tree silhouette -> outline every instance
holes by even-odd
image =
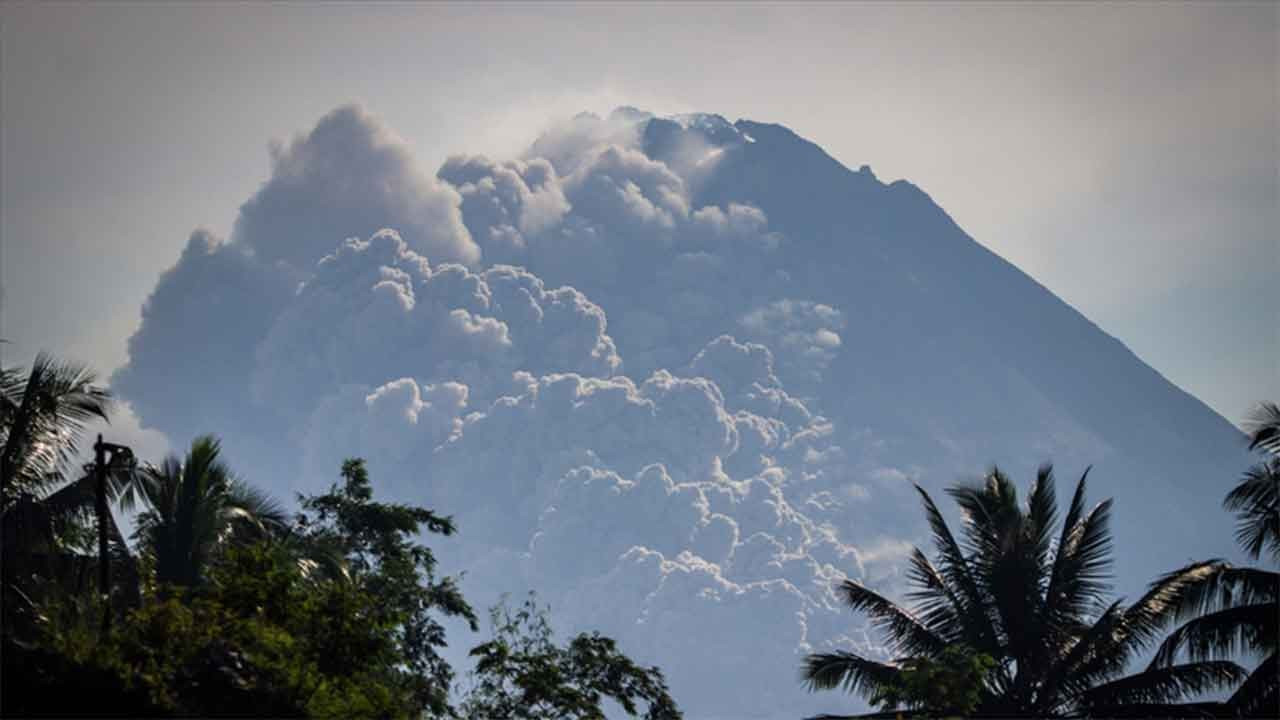
[[[1023,506],[1011,481],[996,468],[978,485],[958,485],[947,490],[964,512],[964,543],[958,542],[929,494],[917,486],[930,525],[938,558],[936,563],[917,548],[912,552],[909,572],[911,609],[903,608],[863,584],[846,579],[839,591],[850,608],[867,614],[900,654],[895,662],[881,662],[850,652],[813,653],[805,661],[801,677],[811,690],[842,688],[869,698],[897,698],[893,691],[902,685],[903,664],[943,660],[948,646],[961,644],[996,662],[980,687],[976,715],[1049,716],[1106,707],[1112,713],[1139,711],[1142,705],[1174,703],[1186,695],[1230,686],[1242,679],[1244,671],[1229,660],[1207,660],[1153,667],[1133,676],[1121,677],[1129,661],[1156,639],[1174,611],[1170,595],[1205,572],[1201,564],[1161,577],[1135,604],[1106,603],[1111,547],[1109,524],[1111,500],[1085,508],[1086,473],[1078,483],[1060,531],[1053,532],[1058,517],[1052,468],[1042,466]],[[947,711],[916,705],[905,710]]]
[[[363,616],[362,623],[379,631],[380,644],[395,660],[394,681],[411,697],[418,713],[445,715],[452,713],[448,695],[454,672],[438,651],[445,645],[445,630],[439,616],[463,619],[473,631],[479,628],[477,619],[453,577],[436,577],[436,557],[430,548],[414,541],[423,530],[446,536],[456,532],[452,519],[420,506],[375,501],[367,469],[362,459],[347,459],[341,466],[342,483],[333,485],[325,494],[298,497],[303,509],[292,532],[301,548],[302,565],[334,578],[329,587],[343,587],[377,600],[376,610]],[[317,642],[334,644],[322,655],[346,667],[362,654],[342,642],[343,637],[362,637],[368,634],[325,631]],[[351,613],[338,605],[332,614],[348,620]],[[329,595],[344,602],[349,592]]]
[[[110,393],[95,385],[96,376],[84,366],[57,361],[41,352],[34,360],[26,377],[16,368],[0,368],[0,509],[6,509],[23,493],[41,496],[67,483],[66,472],[79,452],[78,439],[86,424],[95,419],[106,419],[111,405]]]
[[[629,717],[641,716],[647,720],[680,720],[682,715],[668,691],[662,672],[656,667],[642,667],[618,650],[613,639],[594,633],[580,633],[562,647],[554,643],[547,608],[538,606],[533,593],[520,608],[513,610],[503,602],[490,610],[495,637],[471,650],[471,656],[477,659],[472,677],[473,685],[460,707],[467,720],[604,720],[603,699],[614,700]]]
[[[1252,558],[1257,559],[1266,551],[1270,554],[1273,562],[1280,563],[1280,406],[1275,403],[1262,403],[1249,422],[1251,430],[1249,448],[1264,454],[1263,459],[1247,471],[1239,483],[1225,498],[1224,507],[1236,513],[1238,518],[1237,539]]]
[[[286,516],[281,506],[267,495],[236,478],[221,459],[219,442],[213,436],[202,436],[193,441],[185,457],[170,456],[158,466],[149,467],[142,471],[140,481],[128,489],[123,498],[126,507],[141,499],[147,509],[138,515],[136,534],[143,556],[152,566],[156,583],[192,587],[199,585],[218,551],[231,543],[255,540],[286,527]]]
[[[1208,565],[1170,600],[1177,619],[1183,623],[1164,640],[1151,664],[1153,668],[1171,665],[1177,658],[1206,659],[1251,655],[1259,663],[1226,702],[1226,712],[1247,717],[1275,713],[1280,706],[1280,664],[1277,659],[1280,636],[1280,572],[1260,568],[1238,567],[1219,561]],[[1254,560],[1268,554],[1273,562],[1280,563],[1280,408],[1274,403],[1263,403],[1252,418],[1249,448],[1265,454],[1260,462],[1247,470],[1237,486],[1227,495],[1223,505],[1238,514],[1237,541]]]
[[[89,421],[107,419],[112,405],[109,392],[96,385],[96,376],[84,366],[58,361],[46,353],[39,353],[26,373],[17,368],[0,368],[0,557],[3,561],[4,625],[6,632],[29,630],[35,607],[46,594],[78,594],[86,592],[98,560],[92,537],[94,519],[103,524],[108,538],[108,551],[131,598],[136,587],[129,550],[110,511],[95,513],[97,480],[90,471],[79,474],[74,462],[80,451],[79,439]],[[107,494],[114,501],[133,478],[128,468],[111,468],[107,476]]]

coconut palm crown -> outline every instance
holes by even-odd
[[[963,645],[996,661],[986,679],[976,715],[1038,717],[1083,713],[1105,708],[1108,714],[1122,714],[1138,706],[1174,703],[1188,695],[1230,687],[1244,678],[1244,670],[1230,661],[1210,659],[1151,667],[1135,675],[1123,676],[1128,662],[1157,639],[1175,609],[1170,602],[1181,588],[1198,578],[1212,562],[1192,565],[1158,579],[1132,606],[1106,600],[1111,559],[1110,500],[1086,508],[1086,473],[1080,478],[1060,530],[1052,467],[1041,467],[1025,503],[1020,505],[1015,485],[996,468],[979,483],[958,485],[946,490],[964,513],[963,541],[957,540],[929,493],[917,486],[933,536],[936,561],[917,548],[910,555],[908,609],[855,581],[843,581],[838,590],[851,609],[865,613],[890,643],[898,659],[886,663],[848,651],[810,654],[802,666],[802,680],[811,691],[841,688],[879,703],[897,685],[904,661],[915,658],[939,659],[949,645]]]
[[[42,352],[34,360],[26,374],[15,368],[0,368],[0,505],[6,508],[24,494],[39,497],[69,481],[67,474],[79,452],[78,439],[86,424],[93,420],[107,418],[111,403],[109,392],[95,384],[96,376],[84,366],[57,361]]]
[[[123,499],[130,506],[140,497],[147,508],[138,515],[136,537],[144,557],[149,560],[157,583],[191,587],[202,583],[206,571],[219,550],[234,542],[266,537],[283,530],[288,522],[285,512],[276,501],[237,478],[220,458],[220,443],[213,436],[202,436],[193,441],[185,457],[170,456],[159,465],[147,468]]]

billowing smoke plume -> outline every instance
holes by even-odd
[[[1180,401],[1104,343],[1101,352],[1122,380],[1119,391],[1067,390],[1095,360],[1043,363],[1040,319],[1085,345],[1102,335],[1023,276],[971,243],[914,187],[848,171],[782,128],[701,115],[662,119],[624,108],[603,119],[585,114],[544,133],[521,159],[454,156],[432,178],[419,171],[400,140],[362,109],[347,106],[327,115],[310,133],[274,150],[271,178],[242,207],[230,240],[198,231],[149,298],[126,365],[113,380],[147,425],[162,429],[179,445],[198,432],[219,432],[242,473],[280,494],[328,485],[343,457],[364,456],[381,491],[455,515],[461,534],[439,548],[446,570],[466,570],[464,588],[478,606],[533,587],[552,605],[564,630],[599,628],[644,662],[661,664],[691,718],[787,717],[860,704],[802,692],[795,675],[804,652],[836,646],[888,654],[832,593],[838,579],[855,576],[891,594],[901,593],[901,560],[922,531],[909,482],[937,485],[1006,458],[1018,474],[1042,461],[1107,462],[1114,473],[1140,467],[1150,455],[1108,435],[1117,423],[1106,402],[1133,416],[1141,392],[1178,411]],[[1157,423],[1143,428],[1143,440],[1167,455],[1177,433]],[[1152,502],[1176,506],[1177,493]]]

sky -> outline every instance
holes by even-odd
[[[381,494],[450,512],[464,531],[440,546],[441,574],[465,571],[461,586],[476,608],[534,587],[569,627],[615,636],[633,657],[663,666],[690,717],[783,717],[838,709],[792,682],[801,653],[839,647],[886,657],[890,649],[835,596],[836,581],[853,577],[891,598],[903,596],[906,553],[928,535],[913,484],[933,492],[994,462],[1020,481],[1051,459],[1063,490],[1090,465],[1090,497],[1116,499],[1117,594],[1134,597],[1149,577],[1201,554],[1233,558],[1227,513],[1203,513],[1247,459],[1242,436],[1011,268],[968,243],[916,188],[922,188],[979,242],[1005,257],[1235,423],[1259,400],[1280,398],[1276,4],[661,4],[491,5],[218,3],[0,4],[0,337],[4,363],[26,361],[39,347],[95,366],[135,408],[116,413],[108,438],[151,460],[202,432],[218,432],[230,464],[276,498],[322,489],[343,457],[366,457]],[[624,104],[663,114],[700,111],[788,126],[858,172],[839,172],[791,134],[765,124],[649,121],[641,144],[635,112],[564,121]],[[546,127],[536,158],[495,163],[522,154]],[[1150,531],[1161,524],[1186,528],[1174,538]]]
[[[270,175],[268,144],[287,140],[339,105],[357,100],[405,138],[428,173],[455,152],[516,156],[552,119],[629,104],[659,113],[701,111],[786,125],[852,168],[868,163],[885,182],[905,177],[929,193],[972,237],[1017,265],[1128,346],[1163,375],[1238,424],[1256,401],[1280,398],[1280,203],[1277,138],[1280,6],[1274,3],[974,4],[478,4],[96,3],[5,3],[0,9],[0,327],[5,363],[24,362],[39,348],[88,363],[105,376],[125,361],[126,343],[159,273],[172,266],[195,227],[227,237],[238,208]]]

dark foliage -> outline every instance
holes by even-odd
[[[390,629],[392,653],[406,667],[401,680],[419,707],[436,715],[449,713],[448,692],[454,673],[437,651],[445,645],[445,630],[436,615],[464,618],[473,630],[479,629],[475,613],[464,600],[453,578],[435,578],[436,559],[430,549],[413,541],[421,530],[448,535],[456,531],[451,519],[416,506],[376,502],[363,460],[347,460],[342,467],[343,482],[321,495],[299,497],[304,512],[298,516],[296,536],[305,553],[299,558],[316,568],[327,567],[338,573],[330,582],[347,585],[377,601],[365,617],[342,614],[356,621]],[[333,646],[331,653],[347,652],[352,649]]]
[[[1280,572],[1258,568],[1236,567],[1221,562],[1209,564],[1168,599],[1175,618],[1182,623],[1165,638],[1151,664],[1152,669],[1169,667],[1183,657],[1195,660],[1246,658],[1255,663],[1254,669],[1222,705],[1227,714],[1242,716],[1280,716]],[[1261,452],[1265,459],[1247,470],[1244,476],[1225,499],[1224,506],[1238,515],[1237,540],[1250,557],[1280,562],[1280,407],[1273,403],[1262,403],[1251,422],[1250,449]]]
[[[579,634],[563,648],[555,644],[546,611],[531,597],[515,612],[503,604],[491,610],[495,638],[471,650],[478,663],[472,677],[473,685],[461,707],[468,720],[604,720],[604,699],[611,700],[630,716],[639,714],[643,705],[645,720],[679,720],[682,716],[668,692],[660,669],[641,667],[617,650],[614,640],[595,634]]]
[[[362,462],[349,460],[343,467],[343,483],[322,495],[300,498],[304,509],[293,528],[286,526],[271,500],[235,480],[218,461],[216,440],[201,438],[183,462],[172,458],[164,469],[149,469],[138,494],[147,507],[138,528],[150,580],[143,594],[104,637],[98,632],[99,597],[43,578],[36,599],[14,587],[5,596],[23,607],[24,633],[5,632],[4,715],[182,717],[412,717],[453,715],[447,694],[453,673],[436,651],[445,641],[436,614],[461,616],[475,626],[475,618],[451,579],[436,580],[430,550],[415,541],[421,529],[452,533],[452,523],[422,508],[376,502]],[[96,689],[92,701],[79,694],[52,691],[73,684]],[[84,574],[72,567],[63,574]]]
[[[956,539],[929,494],[918,488],[934,535],[937,563],[916,548],[911,557],[912,608],[907,610],[859,583],[845,580],[840,589],[849,606],[870,616],[874,625],[893,642],[901,657],[885,664],[847,652],[809,655],[802,672],[803,681],[813,690],[844,688],[890,707],[902,701],[911,709],[942,712],[948,708],[927,708],[925,698],[902,696],[905,668],[944,660],[948,646],[963,645],[996,663],[975,689],[980,697],[974,713],[992,716],[1047,716],[1084,712],[1100,706],[1120,707],[1177,702],[1187,694],[1232,687],[1244,677],[1243,669],[1228,661],[1199,661],[1150,669],[1121,678],[1130,660],[1155,640],[1177,611],[1172,594],[1201,575],[1209,564],[1197,564],[1160,578],[1134,605],[1106,604],[1110,557],[1109,500],[1087,509],[1084,477],[1079,481],[1060,530],[1052,470],[1042,467],[1023,506],[1012,483],[996,469],[979,485],[958,485],[948,491],[965,513],[964,544]]]
[[[1235,488],[1225,497],[1224,506],[1238,516],[1237,540],[1255,560],[1265,553],[1270,555],[1272,562],[1280,563],[1280,405],[1273,403],[1263,403],[1258,408],[1250,422],[1250,449],[1262,454],[1263,458],[1247,471]]]
[[[279,535],[286,523],[285,514],[277,502],[236,477],[220,458],[220,443],[213,436],[202,436],[193,441],[185,457],[170,456],[159,466],[148,467],[138,473],[121,496],[127,508],[140,499],[147,508],[138,515],[135,537],[156,584],[191,588],[201,584],[209,567],[226,547]]]

